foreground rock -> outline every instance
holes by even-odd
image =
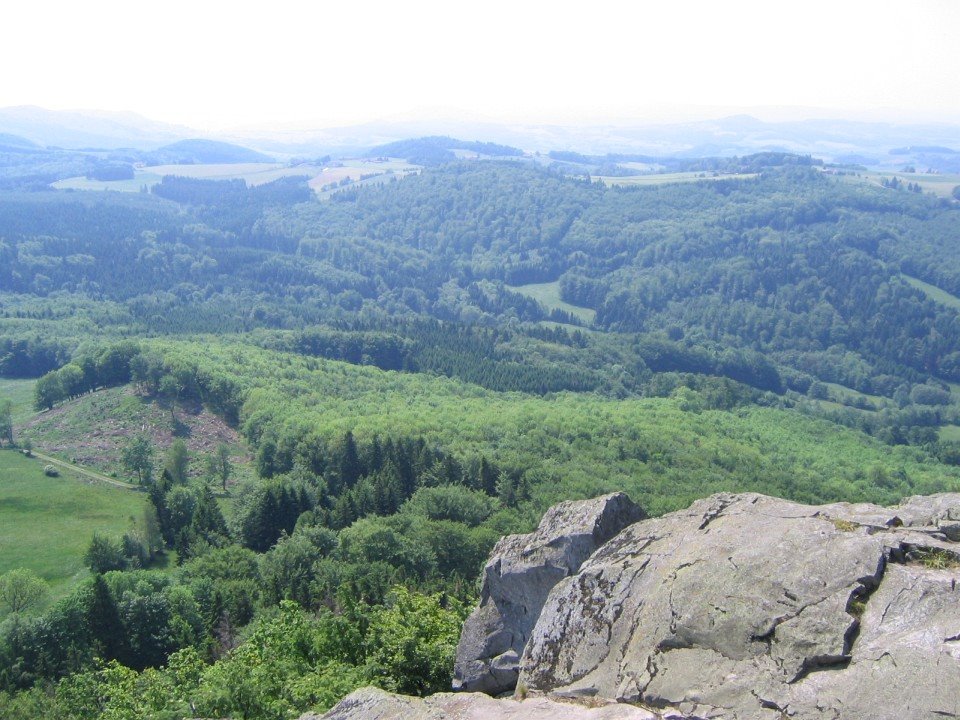
[[[575,575],[560,580],[550,593],[524,651],[520,683],[532,690],[574,697],[595,697],[675,709],[699,717],[779,720],[783,718],[856,719],[960,717],[960,547],[960,494],[911,499],[898,508],[840,504],[811,507],[754,494],[715,496],[695,503],[688,510],[633,524],[597,550]]]
[[[372,688],[364,688],[351,694],[323,716],[323,720],[656,720],[663,716],[624,704],[608,703],[593,707],[539,697],[525,700],[496,700],[487,695],[479,693],[442,693],[423,699],[395,695]],[[306,715],[300,720],[318,720],[318,716]]]
[[[560,580],[577,572],[583,562],[599,547],[629,525],[644,517],[643,511],[623,493],[615,493],[591,500],[561,503],[547,511],[535,532],[527,535],[513,535],[502,538],[495,547],[483,572],[480,605],[466,621],[457,650],[454,677],[454,689],[495,694],[511,691],[516,687],[521,654],[550,591]]]

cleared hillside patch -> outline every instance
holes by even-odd
[[[19,436],[30,438],[38,450],[124,480],[130,480],[121,469],[121,452],[132,437],[138,434],[148,434],[155,449],[154,460],[157,468],[161,467],[164,452],[175,439],[183,439],[191,453],[190,474],[196,477],[202,476],[205,456],[213,454],[222,442],[231,448],[235,480],[251,477],[251,457],[239,435],[220,418],[199,406],[167,403],[142,397],[130,386],[100,390],[65,403],[49,411],[35,415],[18,429]]]
[[[321,199],[329,198],[332,193],[340,189],[340,182],[351,186],[377,184],[401,178],[413,172],[419,171],[422,167],[399,159],[367,159],[362,158],[335,161],[319,169],[317,173],[310,181],[309,185]]]
[[[886,399],[881,396],[862,392],[856,390],[839,384],[827,382],[823,384],[830,390],[832,400],[842,405],[854,407],[858,409],[871,411],[883,407]]]
[[[940,427],[938,433],[939,439],[944,442],[960,442],[960,426],[949,424]]]
[[[96,180],[84,177],[70,178],[53,183],[52,188],[63,190],[112,190],[124,192],[140,192],[145,186],[149,188],[160,182],[164,176],[177,176],[213,180],[226,180],[241,179],[251,186],[264,184],[287,176],[306,175],[312,177],[323,169],[313,165],[290,166],[280,163],[239,163],[237,164],[206,164],[149,166],[134,169],[134,179],[107,181]]]
[[[351,183],[369,184],[403,176],[419,170],[420,166],[396,159],[351,159],[322,164],[306,163],[291,165],[283,163],[234,163],[148,166],[135,168],[133,179],[105,181],[79,176],[58,181],[52,184],[53,188],[61,190],[140,192],[157,184],[167,175],[209,180],[243,180],[250,186],[258,186],[291,176],[308,176],[310,187],[322,198],[329,195],[331,185],[335,186],[346,179]]]

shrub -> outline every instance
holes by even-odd
[[[85,554],[84,561],[93,573],[100,574],[111,571],[126,569],[128,562],[123,552],[123,547],[121,543],[99,533],[94,533],[91,543]]]

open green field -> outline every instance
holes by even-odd
[[[34,415],[33,404],[33,390],[35,381],[31,379],[18,379],[0,378],[0,398],[7,398],[13,401],[12,416],[14,424],[22,423]]]
[[[128,180],[106,181],[93,180],[83,177],[76,177],[58,181],[52,185],[57,189],[92,190],[113,190],[125,192],[139,192],[143,186],[151,187],[165,176],[172,175],[202,179],[221,180],[242,179],[250,185],[264,184],[286,176],[305,175],[312,177],[323,171],[322,167],[311,165],[290,166],[282,163],[240,163],[236,164],[208,164],[151,166],[135,169],[135,178]]]
[[[865,401],[877,408],[882,408],[886,400],[881,396],[864,393],[848,387],[839,384],[826,382],[825,384],[830,390],[831,398],[837,402],[845,406],[850,406]]]
[[[939,440],[946,442],[960,442],[960,426],[954,425],[944,425],[939,430]]]
[[[340,187],[330,187],[348,179],[353,184],[366,185],[383,183],[393,178],[399,179],[408,174],[419,171],[421,167],[399,159],[391,158],[381,159],[360,158],[335,161],[322,169],[310,180],[309,185],[323,200]]]
[[[882,182],[896,177],[905,183],[915,183],[920,185],[924,192],[930,193],[943,198],[950,198],[954,187],[960,185],[960,175],[952,174],[909,173],[890,171],[859,171],[857,176],[853,176],[854,180],[864,181],[882,187]],[[843,176],[850,179],[850,176]]]
[[[592,324],[595,318],[596,312],[591,309],[573,305],[562,300],[560,296],[560,285],[558,280],[550,283],[531,284],[519,286],[507,286],[509,290],[526,295],[536,300],[549,309],[557,308],[566,311],[587,325]]]
[[[133,179],[108,181],[102,181],[81,177],[69,178],[52,183],[52,188],[60,190],[93,190],[97,191],[104,190],[110,190],[122,192],[140,192],[145,185],[148,189],[159,182],[162,176],[149,172],[137,170]]]
[[[700,171],[695,172],[661,173],[622,177],[598,176],[594,178],[609,186],[644,186],[659,185],[671,183],[734,179],[743,179],[756,177],[756,173],[730,174],[717,174]]]
[[[27,458],[14,450],[0,450],[0,573],[19,567],[29,568],[49,582],[54,595],[63,594],[71,584],[88,572],[82,563],[82,557],[95,530],[113,534],[121,534],[129,529],[133,518],[140,519],[147,498],[144,494],[84,481],[66,471],[59,477],[44,476],[42,461]]]
[[[952,309],[960,309],[960,298],[957,297],[936,286],[907,275],[900,275],[910,285],[920,290],[930,299]]]

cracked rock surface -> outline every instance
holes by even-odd
[[[483,571],[480,604],[466,621],[457,649],[454,676],[454,689],[498,694],[514,690],[517,684],[520,657],[551,589],[562,579],[573,574],[594,551],[629,525],[646,516],[624,493],[614,493],[589,500],[565,502],[553,507],[545,514],[536,530],[531,534],[506,536],[497,543]]]
[[[696,502],[686,510],[632,524],[600,547],[578,568],[555,580],[522,653],[520,680],[529,689],[562,696],[602,698],[678,710],[684,714],[708,718],[809,719],[960,718],[960,504],[960,494],[910,498],[896,508],[842,504],[808,506],[755,494],[721,494]],[[500,567],[508,566],[515,546],[501,543],[493,555]],[[523,582],[527,574],[501,575],[502,582]],[[512,588],[509,597],[522,597],[523,590]]]
[[[424,699],[399,696],[373,688],[363,688],[348,696],[323,716],[324,720],[658,720],[661,716],[632,706],[614,703],[605,703],[592,707],[540,697],[523,700],[496,700],[482,693],[440,693]],[[305,715],[300,720],[320,720],[316,715]]]

